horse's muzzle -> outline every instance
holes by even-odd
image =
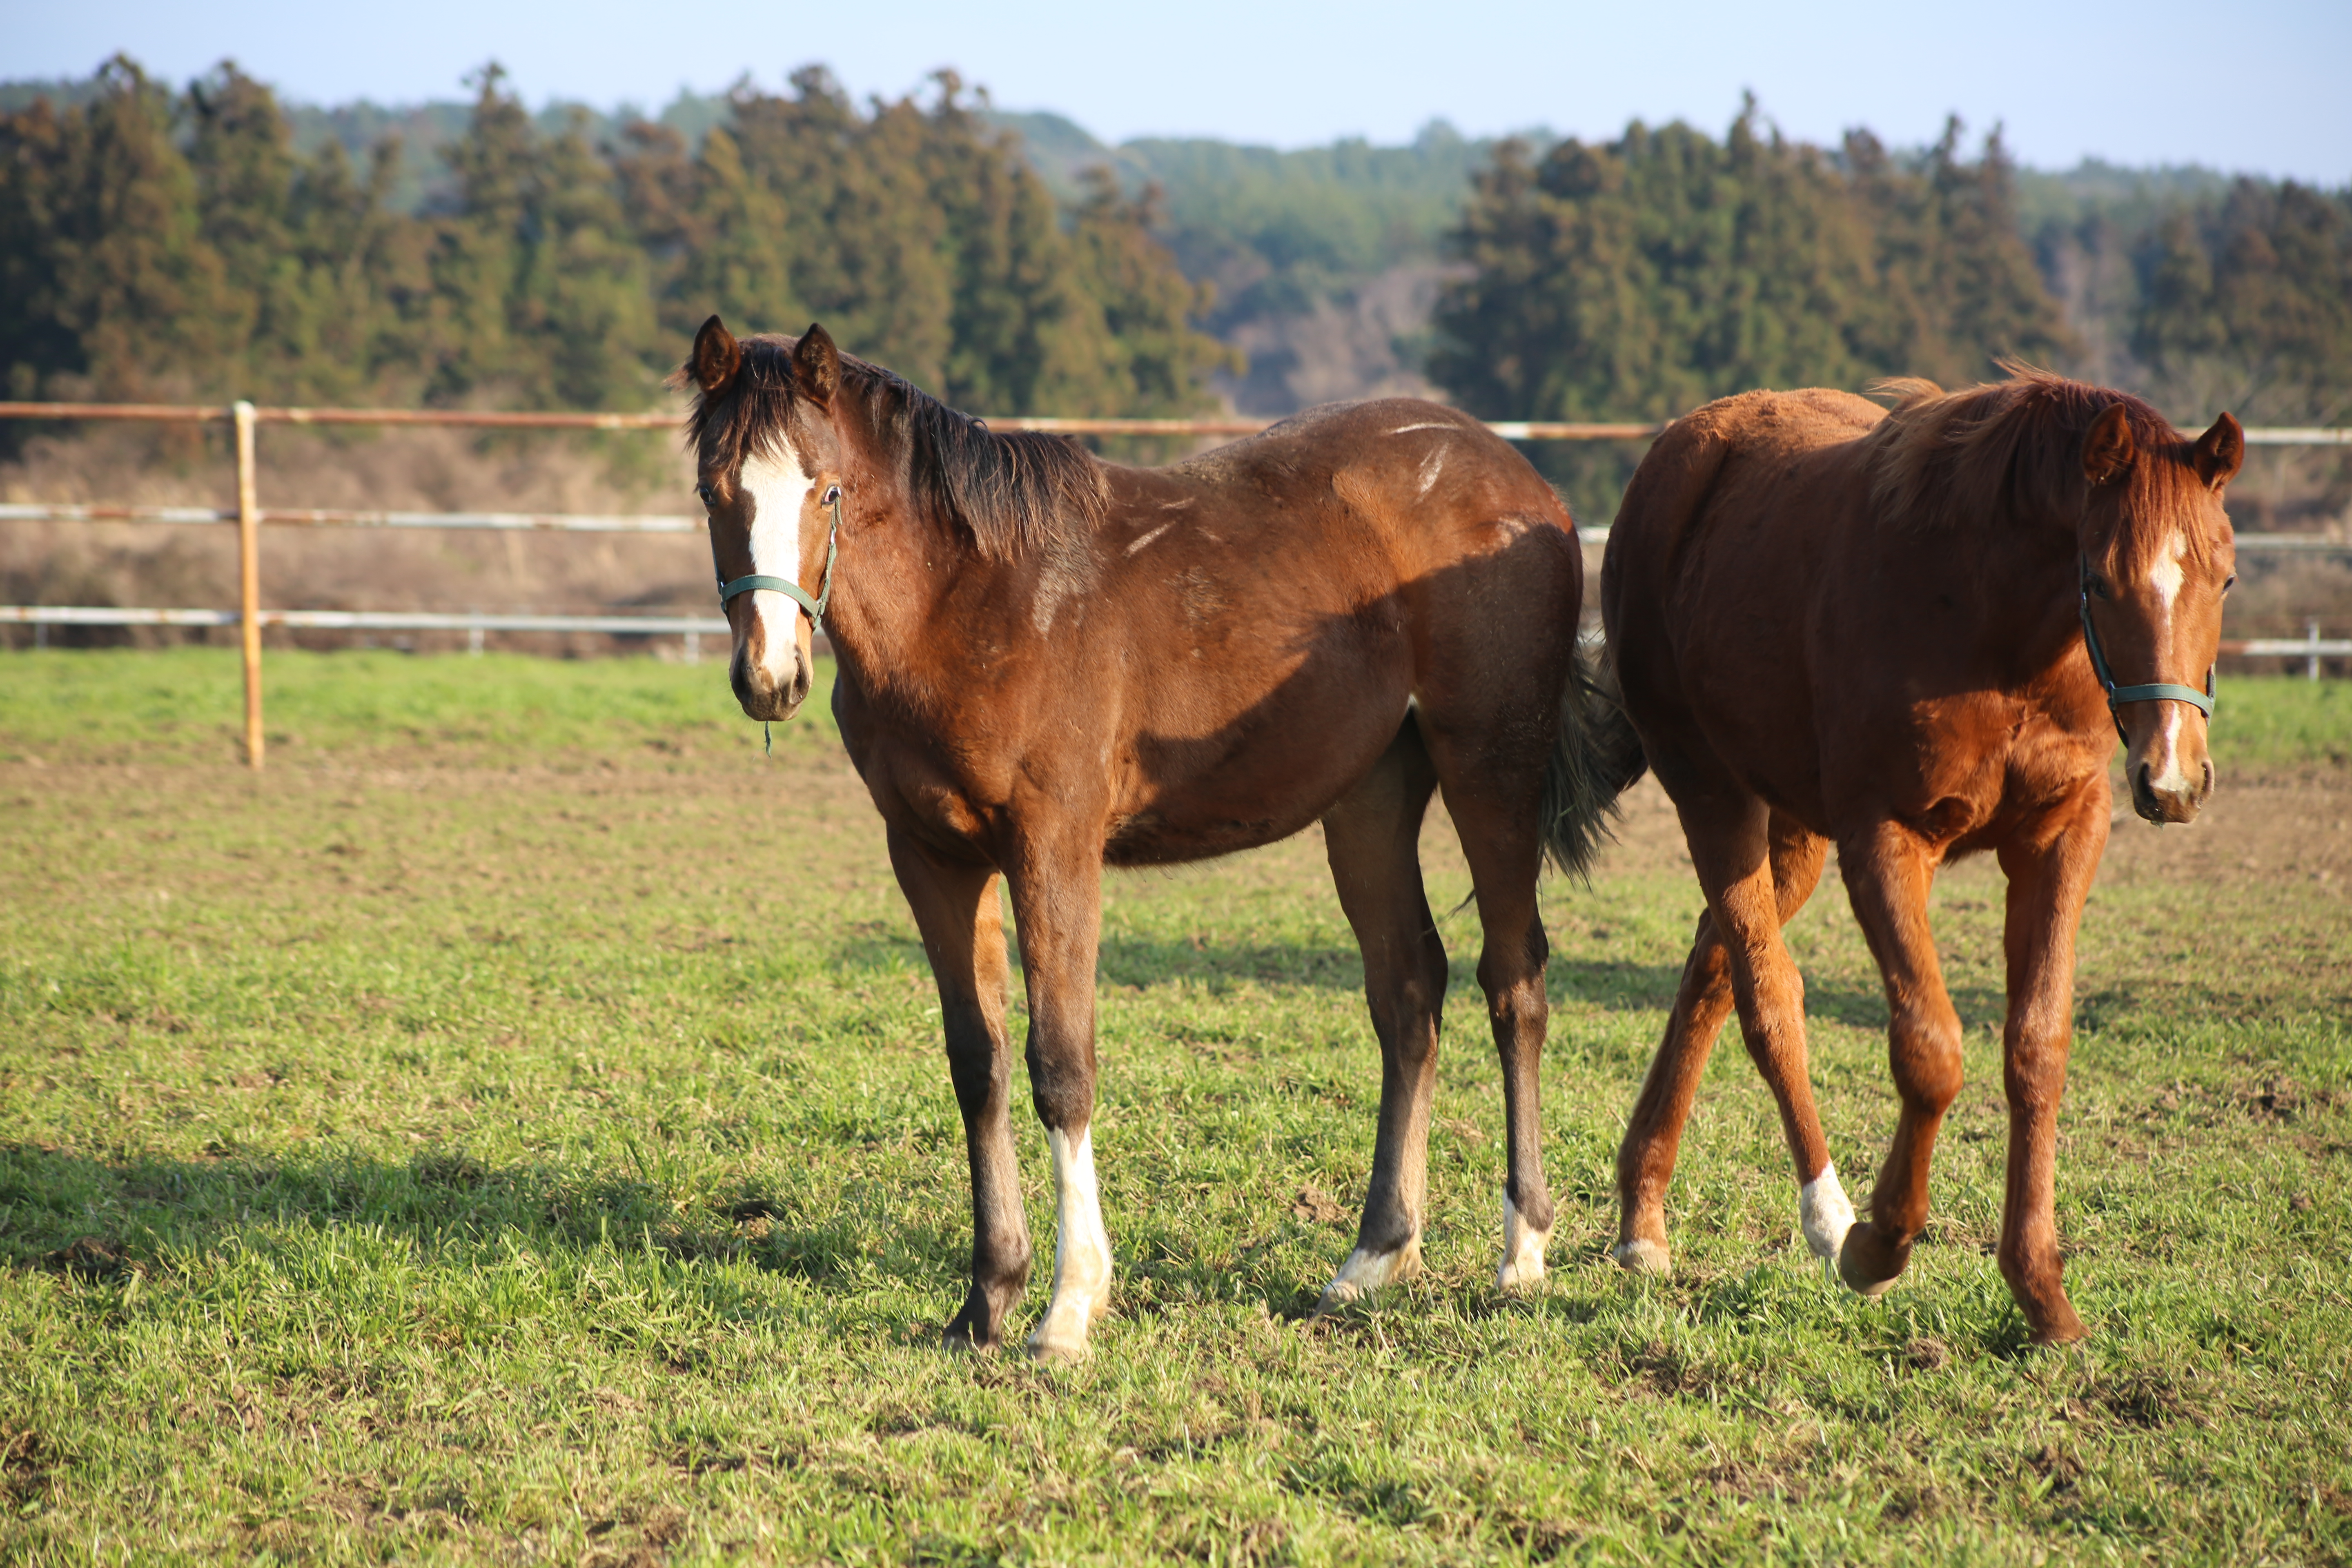
[[[807,697],[813,681],[809,663],[795,647],[791,650],[788,673],[781,680],[766,661],[754,662],[740,647],[730,664],[730,686],[747,717],[757,721],[780,721],[792,718]]]
[[[2210,761],[2202,761],[2194,778],[2179,777],[2162,788],[2157,784],[2151,767],[2143,762],[2130,771],[2130,783],[2134,809],[2144,819],[2158,826],[2192,822],[2213,789],[2214,776]]]

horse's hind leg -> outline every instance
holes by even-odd
[[[1549,1016],[1545,976],[1549,951],[1538,911],[1540,770],[1533,768],[1515,776],[1501,770],[1453,770],[1441,752],[1446,804],[1474,878],[1483,942],[1476,975],[1486,997],[1503,1080],[1507,1159],[1498,1288],[1507,1289],[1537,1284],[1546,1272],[1545,1252],[1556,1219],[1541,1159],[1540,1067]]]
[[[1664,1271],[1669,1262],[1663,1204],[1697,1084],[1723,1023],[1738,999],[1746,1044],[1780,1109],[1801,1186],[1800,1217],[1811,1250],[1826,1259],[1834,1259],[1853,1215],[1828,1157],[1811,1092],[1802,1022],[1802,982],[1778,935],[1816,889],[1827,842],[1787,817],[1748,803],[1722,822],[1687,813],[1685,826],[1710,905],[1701,917],[1664,1037],[1631,1118],[1619,1153],[1620,1236],[1612,1256],[1629,1270]],[[1722,937],[1726,928],[1745,933],[1739,965]]]
[[[1382,1056],[1382,1088],[1373,1167],[1355,1248],[1322,1294],[1328,1309],[1417,1270],[1425,1184],[1426,1142],[1447,963],[1423,890],[1417,852],[1418,832],[1436,779],[1426,752],[1409,722],[1372,770],[1323,817],[1327,851],[1339,900],[1362,950],[1368,1001]]]
[[[964,1305],[946,1328],[945,1342],[952,1348],[988,1349],[1000,1342],[1005,1315],[1025,1288],[1032,1259],[1008,1112],[1010,1050],[1006,1021],[1007,958],[992,868],[939,858],[914,839],[894,828],[887,835],[893,868],[915,915],[938,985],[951,1077],[965,1128],[974,1224],[971,1282]]]
[[[1901,1273],[1927,1215],[1927,1177],[1939,1123],[1962,1084],[1960,1025],[1945,987],[1926,911],[1936,863],[1927,847],[1899,824],[1883,822],[1841,844],[1841,860],[1852,906],[1883,975],[1890,1014],[1888,1058],[1901,1106],[1894,1139],[1871,1201],[1869,1219],[1855,1223],[1838,1258],[1838,1270],[1848,1286],[1864,1294],[1879,1295]]]

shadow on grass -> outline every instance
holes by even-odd
[[[866,1184],[854,1184],[832,1203],[746,1192],[681,1203],[674,1192],[643,1180],[520,1164],[492,1168],[456,1151],[426,1151],[404,1164],[339,1152],[310,1160],[238,1155],[189,1159],[131,1154],[114,1160],[89,1159],[22,1143],[0,1144],[0,1266],[99,1276],[152,1268],[173,1255],[205,1255],[234,1236],[248,1247],[257,1225],[361,1230],[400,1237],[423,1253],[474,1253],[488,1250],[653,1255],[676,1263],[733,1263],[830,1288],[877,1274],[925,1288],[961,1281],[970,1239],[961,1227],[926,1223]]]
[[[520,1163],[493,1168],[455,1151],[428,1151],[404,1163],[337,1153],[314,1160],[252,1157],[89,1159],[22,1143],[0,1144],[0,1273],[54,1272],[91,1287],[90,1310],[115,1312],[136,1287],[241,1322],[255,1301],[300,1314],[379,1311],[385,1285],[404,1303],[395,1336],[509,1335],[574,1296],[611,1302],[591,1331],[641,1347],[675,1372],[704,1372],[730,1364],[707,1324],[809,1316],[808,1300],[747,1290],[741,1268],[806,1283],[826,1330],[887,1343],[933,1343],[965,1289],[970,1235],[961,1211],[929,1218],[867,1183],[824,1200],[744,1192],[683,1204],[659,1184]],[[1237,1305],[1317,1335],[1451,1356],[1463,1326],[1501,1317],[1538,1319],[1566,1333],[1594,1329],[1628,1355],[1658,1338],[1658,1301],[1702,1328],[1782,1327],[1816,1312],[1772,1264],[1664,1282],[1590,1268],[1603,1242],[1562,1247],[1550,1284],[1531,1295],[1497,1295],[1482,1263],[1472,1279],[1425,1276],[1318,1318],[1319,1287],[1349,1250],[1354,1225],[1298,1220],[1276,1209],[1252,1240],[1202,1250],[1193,1234],[1146,1211],[1119,1225],[1118,1314],[1137,1321]],[[1007,1327],[1024,1334],[1050,1291],[1052,1236],[1045,1234],[1028,1289]],[[1982,1353],[2006,1358],[2027,1354],[2021,1319],[2003,1301],[1980,1339]],[[520,1259],[551,1282],[516,1309],[500,1285]],[[1680,1371],[1653,1393],[1686,1395],[1703,1381]],[[887,1306],[875,1291],[883,1283],[899,1288]],[[1749,1382],[1774,1375],[1760,1359]]]

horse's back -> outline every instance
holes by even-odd
[[[1461,411],[1408,398],[1312,408],[1246,439],[1163,468],[1115,470],[1090,622],[1120,644],[1055,677],[1103,687],[1139,759],[1112,859],[1135,864],[1223,853],[1283,836],[1324,812],[1380,758],[1410,714],[1480,758],[1533,734],[1549,746],[1574,652],[1582,561],[1566,508],[1517,451]],[[1269,813],[1264,802],[1286,799],[1286,814]]]
[[[1519,452],[1476,419],[1457,409],[1419,399],[1394,397],[1317,405],[1279,422],[1262,432],[1160,471],[1181,481],[1275,503],[1281,513],[1299,522],[1328,518],[1334,502],[1345,520],[1402,552],[1407,573],[1428,567],[1427,552],[1478,551],[1479,540],[1462,537],[1465,518],[1503,523],[1507,532],[1536,523],[1572,532],[1573,523],[1559,499]]]
[[[1716,401],[1674,422],[1658,437],[1630,483],[1612,532],[1610,559],[1626,561],[1673,554],[1725,500],[1749,500],[1744,493],[1761,482],[1768,485],[1827,447],[1853,445],[1885,416],[1879,405],[1832,388],[1790,392],[1756,391]],[[1850,455],[1858,464],[1862,456],[1857,445]]]
[[[1867,505],[1868,436],[1885,416],[1881,406],[1846,392],[1810,388],[1793,392],[1753,392],[1711,403],[1675,422],[1658,438],[1635,472],[1612,529],[1601,582],[1604,622],[1625,698],[1664,778],[1674,771],[1675,750],[1735,751],[1751,755],[1804,742],[1808,611],[1843,539],[1849,539]],[[1775,682],[1785,697],[1769,713],[1753,700],[1766,671],[1797,679]]]

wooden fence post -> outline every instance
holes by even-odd
[[[265,757],[261,676],[261,639],[258,563],[259,513],[256,477],[255,406],[241,399],[233,405],[236,468],[241,625],[245,704],[245,738],[249,767],[257,772],[263,768]]]

